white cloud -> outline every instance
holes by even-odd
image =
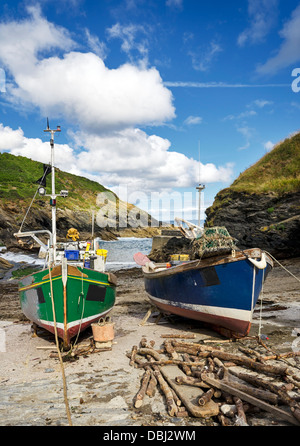
[[[33,160],[45,163],[50,163],[51,159],[50,146],[49,141],[45,142],[38,138],[28,138],[24,136],[23,130],[19,127],[16,131],[0,123],[0,151],[7,151],[16,156],[22,156],[33,159]],[[56,144],[55,159],[55,163],[58,168],[69,171],[76,165],[77,161],[72,148],[66,144]]]
[[[22,21],[0,22],[0,58],[14,76],[24,74],[31,72],[37,57],[42,52],[49,52],[54,49],[61,49],[68,50],[74,47],[75,45],[67,30],[58,26],[54,26],[41,16],[40,6],[31,6],[26,9],[30,15],[28,19]]]
[[[270,31],[276,22],[277,16],[278,4],[278,0],[248,0],[248,13],[250,22],[250,26],[243,31],[238,37],[238,41],[237,42],[239,46],[244,46],[248,42],[251,44],[255,44],[263,42],[266,36]]]
[[[162,81],[157,70],[153,68],[146,70],[127,64],[113,70],[108,69],[99,57],[91,53],[69,52],[62,58],[54,57],[37,61],[29,73],[15,72],[15,78],[18,85],[12,92],[14,98],[25,102],[29,102],[40,108],[44,115],[57,115],[59,109],[60,114],[92,131],[100,131],[108,127],[119,128],[136,125],[153,124],[159,124],[175,116],[171,92],[162,85]]]
[[[96,36],[91,34],[88,29],[85,29],[85,33],[89,47],[91,48],[92,52],[99,56],[102,60],[105,60],[107,56],[107,48],[105,43],[104,42],[100,42],[99,38]]]
[[[185,119],[184,124],[189,125],[196,125],[201,124],[202,120],[202,117],[196,116],[189,116],[189,117]]]
[[[121,48],[129,57],[131,61],[134,61],[134,53],[137,52],[138,58],[140,64],[147,65],[148,59],[148,31],[145,27],[141,25],[131,24],[123,26],[119,23],[117,23],[111,27],[107,29],[107,33],[109,38],[119,38],[122,42]]]
[[[108,187],[126,183],[134,190],[160,190],[182,187],[193,187],[198,181],[199,163],[183,154],[171,150],[171,142],[154,134],[150,135],[136,127],[165,123],[175,117],[172,94],[164,85],[158,71],[154,68],[148,68],[131,64],[126,64],[114,69],[107,68],[99,54],[74,51],[76,44],[65,29],[54,26],[41,16],[39,8],[31,6],[29,18],[18,22],[0,23],[0,59],[9,71],[14,83],[7,89],[5,97],[9,97],[11,102],[20,106],[34,106],[45,116],[57,117],[61,115],[64,120],[76,126],[76,130],[71,127],[68,134],[73,144],[56,144],[56,164],[60,169],[96,180]],[[26,156],[45,163],[50,162],[49,143],[37,138],[27,138],[21,129],[14,130],[1,124],[0,129],[0,150],[7,150],[16,155]],[[231,180],[233,167],[230,163],[219,167],[212,164],[201,165],[202,182],[227,182]],[[86,37],[90,38],[90,45],[96,45],[95,50],[100,50],[99,42],[86,32]],[[190,117],[189,124],[200,123],[200,117]],[[49,53],[49,49],[62,51],[60,56]]]
[[[183,5],[183,0],[166,0],[166,6],[173,8],[177,8],[181,9]]]
[[[258,108],[262,108],[268,105],[272,105],[274,103],[271,101],[260,99],[253,101],[253,105],[257,106]],[[251,107],[251,104],[250,105]]]
[[[207,71],[210,67],[214,59],[216,58],[217,54],[223,51],[220,45],[214,41],[211,41],[208,46],[209,47],[204,48],[200,48],[196,51],[190,51],[187,53],[191,56],[193,68],[198,71]]]
[[[279,34],[283,41],[278,50],[276,54],[268,59],[265,63],[258,66],[256,71],[260,74],[271,74],[275,73],[281,69],[289,66],[292,64],[300,61],[300,55],[299,51],[300,43],[300,4],[293,12],[289,21],[286,22]]]
[[[11,151],[15,149],[23,146],[24,135],[22,129],[18,127],[18,130],[14,130],[7,126],[4,126],[1,122],[0,127],[0,150],[2,151],[7,150],[11,150]]]
[[[270,141],[266,141],[268,142],[264,143],[264,147],[267,152],[272,150],[275,144]]]
[[[198,181],[199,163],[183,154],[176,152],[169,151],[171,145],[170,141],[155,135],[148,135],[140,129],[126,129],[119,131],[111,132],[105,136],[97,135],[81,131],[73,135],[75,147],[84,147],[81,151],[72,149],[69,144],[60,144],[55,142],[55,165],[62,170],[89,178],[114,189],[121,184],[126,184],[129,191],[140,191],[149,192],[155,190],[169,190],[173,188],[180,188],[193,187]],[[45,142],[38,138],[26,138],[21,129],[15,130],[0,124],[0,151],[8,151],[14,155],[21,155],[45,163],[50,163],[50,148],[49,141]],[[227,182],[231,180],[233,172],[233,165],[229,163],[224,166],[217,167],[213,164],[201,165],[201,181],[206,183],[219,182]]]
[[[170,141],[155,135],[148,135],[140,129],[126,129],[104,136],[87,134],[82,132],[77,133],[74,137],[78,146],[82,146],[88,149],[78,154],[78,165],[84,170],[88,170],[94,175],[98,175],[105,179],[104,184],[115,186],[123,182],[129,185],[131,189],[140,188],[139,190],[161,190],[176,187],[193,187],[198,180],[199,163],[183,154],[168,150],[172,147]],[[232,164],[217,168],[214,164],[201,165],[202,181],[207,182],[229,181],[232,175]]]

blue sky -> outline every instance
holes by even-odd
[[[0,59],[1,77],[0,108],[0,150],[46,162],[50,159],[48,138],[43,132],[48,116],[52,127],[61,124],[62,132],[56,139],[56,165],[61,169],[93,179],[116,191],[122,198],[135,203],[159,218],[168,218],[171,200],[177,214],[185,207],[184,218],[196,219],[198,198],[195,188],[199,181],[206,186],[202,199],[203,210],[212,203],[217,192],[230,185],[239,174],[259,159],[278,142],[299,130],[300,98],[300,30],[300,2],[292,0],[205,1],[197,0],[64,0],[58,1],[44,0],[39,2],[18,1],[2,2],[0,6]]]

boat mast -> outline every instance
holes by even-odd
[[[201,208],[201,191],[205,189],[205,185],[201,184],[200,182],[201,176],[200,171],[201,167],[200,160],[200,141],[198,142],[199,158],[199,184],[200,185],[196,186],[196,190],[198,190],[199,194],[198,214],[198,225],[200,228],[200,224]]]
[[[60,126],[59,126],[54,130],[50,129],[48,118],[47,121],[47,129],[43,131],[51,134],[50,142],[51,152],[51,172],[52,184],[50,204],[52,209],[52,246],[49,247],[52,252],[52,261],[55,262],[56,256],[56,204],[55,181],[55,177],[54,154],[54,134],[61,131]]]

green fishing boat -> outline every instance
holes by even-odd
[[[79,233],[72,227],[68,233],[71,240],[64,243],[56,243],[56,197],[66,197],[68,193],[62,190],[58,196],[55,192],[54,143],[54,133],[61,130],[58,126],[56,130],[51,130],[48,123],[46,132],[50,132],[52,192],[49,196],[52,210],[52,231],[44,230],[25,232],[18,231],[14,236],[26,238],[31,237],[40,245],[40,252],[44,253],[45,259],[45,265],[41,270],[20,279],[19,286],[21,308],[26,317],[38,326],[42,327],[61,338],[66,349],[70,345],[71,339],[109,313],[115,304],[117,278],[111,273],[105,271],[105,263],[107,251],[98,249],[97,240],[78,242]],[[44,176],[39,179],[39,194],[46,196],[46,177],[48,170],[44,168]],[[40,234],[47,235],[48,239],[47,245],[38,238]]]

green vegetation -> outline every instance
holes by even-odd
[[[295,135],[286,139],[275,146],[273,150],[269,152],[264,156],[255,164],[243,172],[233,183],[229,189],[239,192],[255,193],[258,194],[273,192],[278,195],[282,195],[286,193],[300,191],[300,132]]]
[[[43,174],[43,164],[21,156],[16,156],[6,153],[0,153],[0,199],[3,203],[12,201],[27,206],[31,201],[38,186],[36,182]],[[59,198],[58,207],[63,208],[86,210],[95,207],[97,195],[104,191],[110,191],[96,182],[83,177],[70,174],[56,169],[56,191],[58,194],[60,190],[69,190],[69,195],[67,199]],[[49,174],[46,179],[47,184],[46,188],[48,195],[51,191],[51,175]],[[44,198],[37,197],[44,201],[49,197]]]
[[[40,269],[42,269],[39,267],[25,267],[27,268],[23,268],[16,270],[12,271],[12,274],[13,278],[18,279],[26,276],[31,274]]]

